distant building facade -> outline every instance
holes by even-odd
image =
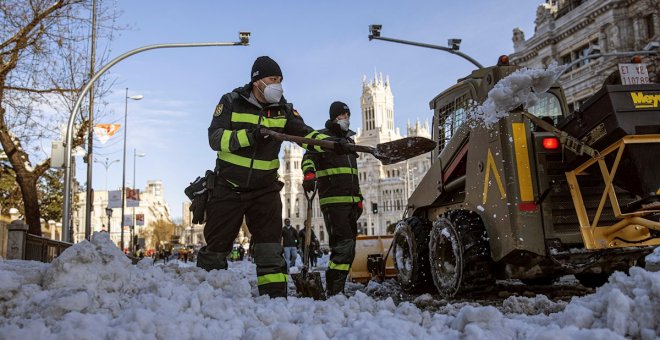
[[[404,162],[390,165],[384,165],[372,155],[361,153],[358,162],[360,185],[364,199],[364,211],[358,222],[359,234],[379,235],[387,233],[387,227],[401,219],[408,197],[416,187],[430,166],[430,154],[421,155]],[[394,124],[394,100],[389,80],[381,75],[374,75],[373,81],[363,78],[360,105],[360,114],[354,109],[351,119],[354,127],[360,118],[362,128],[357,130],[356,143],[370,146],[403,138]],[[289,144],[284,147],[283,161],[280,170],[280,178],[285,184],[281,193],[283,205],[283,218],[290,218],[293,226],[297,229],[303,228],[307,207],[307,203],[302,186],[301,162],[304,150],[297,145]],[[327,244],[328,238],[317,197],[312,204],[312,227],[321,243]],[[413,124],[407,123],[406,136],[421,136],[430,138],[429,122],[422,123],[418,121]]]
[[[133,221],[137,220],[138,215],[144,216],[143,225],[136,223],[135,232],[141,243],[147,245],[151,244],[151,236],[153,227],[153,223],[159,220],[171,221],[171,217],[170,210],[167,203],[164,198],[163,187],[162,181],[156,180],[152,180],[147,182],[145,190],[140,192],[139,207],[126,207],[124,214],[131,216]],[[108,205],[108,191],[95,191],[91,214],[91,226],[92,232],[107,231],[109,226],[110,238],[116,244],[120,244],[121,234],[121,208],[116,208],[112,209],[112,214],[109,220],[106,214],[106,208]],[[86,195],[84,191],[77,194],[77,202],[74,207],[72,220],[74,227],[73,239],[76,243],[84,240],[85,228],[85,205]],[[127,225],[124,229],[124,239],[125,247],[128,247],[130,240],[130,229]]]
[[[525,39],[525,32],[517,28],[513,30],[513,42],[514,52],[509,56],[512,64],[530,67],[546,67],[552,63],[569,64],[598,49],[602,53],[615,53],[659,48],[660,42],[660,2],[656,0],[548,0],[537,8],[534,33],[529,39]],[[571,110],[578,109],[581,104],[602,86],[606,79],[617,70],[619,63],[628,63],[632,57],[601,57],[580,62],[562,75],[560,80]],[[660,82],[660,56],[642,56],[643,62],[647,64],[651,82]]]

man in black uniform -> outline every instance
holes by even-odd
[[[256,59],[253,65],[249,83],[224,95],[215,109],[208,133],[210,147],[217,152],[214,187],[206,204],[206,220],[204,235],[207,245],[199,250],[197,266],[208,270],[228,268],[226,258],[238,233],[244,217],[254,243],[254,261],[256,266],[259,294],[274,297],[287,297],[287,269],[281,242],[282,223],[281,225],[282,205],[279,192],[284,184],[278,180],[280,141],[273,140],[261,132],[260,127],[284,133],[315,139],[329,138],[306,125],[300,115],[282,96],[282,73],[278,64],[266,55]],[[347,152],[343,146],[336,143],[335,152],[340,153]],[[320,147],[302,145],[318,152],[324,151]]]
[[[295,266],[295,261],[297,257],[298,235],[296,229],[291,225],[289,217],[284,220],[284,226],[282,230],[282,244],[284,251],[284,255],[288,270],[293,266]]]
[[[343,292],[346,279],[355,255],[355,251],[357,232],[357,221],[362,212],[362,197],[359,186],[357,163],[358,154],[348,152],[342,155],[309,151],[303,156],[302,169],[304,176],[303,186],[306,191],[312,191],[316,180],[318,186],[319,200],[327,229],[331,254],[326,275],[326,291],[328,295],[335,295]],[[336,141],[343,143],[355,143],[351,138],[355,133],[349,129],[350,110],[346,104],[337,101],[331,104],[329,112],[331,118],[325,123],[326,129],[319,132],[329,135]]]

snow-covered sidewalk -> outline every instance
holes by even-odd
[[[84,241],[68,249],[51,264],[27,261],[0,261],[0,338],[5,339],[118,339],[130,338],[163,339],[321,339],[330,338],[353,339],[402,339],[411,338],[456,339],[465,337],[471,339],[617,339],[626,337],[656,340],[660,335],[660,273],[632,267],[629,274],[615,273],[607,284],[591,295],[575,298],[557,313],[528,315],[519,313],[529,306],[543,304],[556,305],[542,296],[534,298],[511,297],[503,303],[513,312],[503,312],[492,306],[448,306],[440,312],[423,311],[411,302],[396,304],[391,299],[377,300],[359,291],[351,297],[337,296],[323,302],[295,297],[272,299],[257,296],[254,265],[247,261],[230,263],[230,270],[206,272],[191,265],[180,266],[174,261],[167,265],[153,266],[149,258],[134,265],[111,243],[106,234],[96,233],[91,242]],[[655,259],[660,256],[660,251],[656,249]]]

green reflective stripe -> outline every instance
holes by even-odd
[[[247,136],[247,130],[243,129],[237,131],[237,136],[239,143],[241,147],[246,147],[251,145]]]
[[[288,279],[286,274],[281,273],[277,273],[275,274],[268,274],[260,276],[257,277],[257,284],[260,285],[274,283],[286,283]]]
[[[232,130],[224,130],[221,137],[220,150],[225,151],[229,151],[230,149],[230,142]]]
[[[322,146],[315,146],[312,148],[316,151],[320,152],[324,152],[324,150],[320,147]]]
[[[236,155],[229,152],[218,151],[218,158],[224,161],[235,165],[250,168],[251,159],[246,157]],[[270,161],[259,160],[255,159],[252,168],[259,170],[274,170],[279,168],[279,159],[275,159]]]
[[[331,261],[329,261],[329,263],[328,268],[331,269],[345,271],[349,271],[350,269],[350,265],[348,264],[337,264]]]
[[[313,161],[309,159],[308,159],[304,161],[303,161],[302,165],[302,169],[303,171],[308,170],[310,169],[315,170],[315,165]]]
[[[317,173],[317,177],[329,176],[330,175],[348,174],[357,175],[359,171],[355,168],[345,167],[339,167],[337,168],[331,168],[323,170],[318,170]]]
[[[313,138],[317,139],[322,140],[326,139],[330,137],[329,135],[326,135],[322,133],[320,133]]]
[[[313,131],[308,134],[303,137],[305,138],[315,138],[316,135],[320,133],[319,132],[314,130],[315,131]]]
[[[320,205],[328,204],[333,203],[355,203],[360,202],[360,198],[355,196],[333,196],[335,197],[331,197],[321,198],[319,201]]]
[[[259,123],[259,115],[247,113],[242,113],[232,112],[231,121],[237,123],[248,123],[256,125],[260,124]],[[284,118],[270,118],[262,117],[261,126],[268,128],[284,128],[288,119]]]

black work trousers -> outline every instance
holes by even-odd
[[[334,295],[343,292],[346,279],[355,256],[355,241],[357,237],[357,221],[363,211],[358,208],[357,204],[337,204],[323,206],[322,211],[327,230],[329,237],[329,244],[331,251],[329,266],[326,272],[326,291],[328,295]]]
[[[258,190],[246,192],[239,192],[225,186],[216,186],[206,207],[207,215],[207,221],[204,230],[204,236],[207,244],[206,250],[215,254],[223,254],[231,251],[233,243],[239,232],[244,218],[249,231],[252,235],[252,241],[254,245],[254,260],[257,267],[257,282],[260,295],[269,295],[273,297],[287,297],[287,269],[281,244],[282,225],[281,221],[282,211],[282,205],[279,192],[282,187],[282,182],[274,182],[271,186]],[[220,267],[227,268],[226,264]]]

